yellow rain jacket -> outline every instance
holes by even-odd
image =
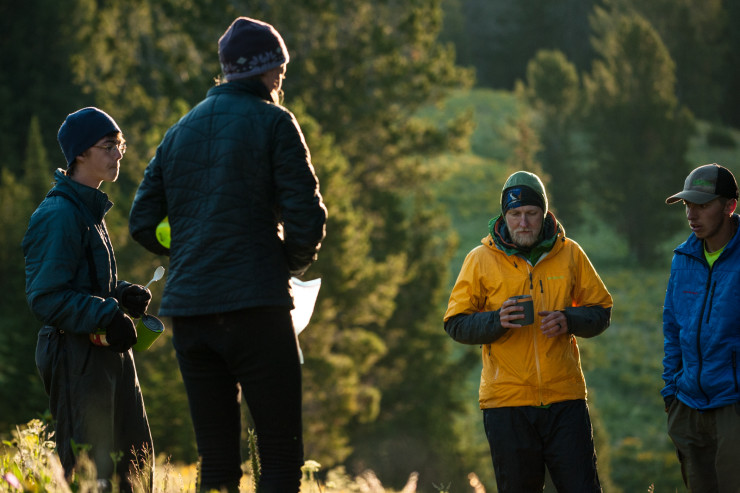
[[[552,248],[533,265],[519,255],[508,255],[496,246],[491,235],[482,240],[482,244],[468,253],[451,294],[445,317],[445,328],[457,341],[472,344],[481,344],[483,365],[479,393],[480,408],[547,405],[556,402],[586,398],[586,386],[580,363],[579,351],[575,334],[589,337],[602,332],[608,327],[612,298],[584,252],[576,242],[566,237],[561,229]],[[531,293],[534,302],[535,320],[533,324],[515,329],[507,329],[500,326],[498,311],[504,301],[513,296]],[[568,322],[569,334],[548,338],[541,333],[539,311],[564,311]],[[479,321],[475,337],[457,337],[447,328],[450,319],[461,314],[472,315],[465,323],[470,322],[475,318]],[[496,340],[490,341],[492,328],[497,328]],[[596,324],[592,315],[597,314],[602,317]],[[597,309],[576,309],[572,307],[593,307]],[[589,326],[600,325],[594,333]],[[585,328],[582,334],[578,332],[578,328]]]

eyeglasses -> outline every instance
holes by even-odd
[[[127,146],[125,142],[123,143],[109,143],[105,145],[95,145],[91,146],[103,149],[109,153],[112,153],[115,147],[121,154],[121,155],[125,154]]]

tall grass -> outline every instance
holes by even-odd
[[[90,460],[84,447],[80,447],[76,469],[68,484],[56,451],[52,433],[45,422],[40,419],[34,419],[23,425],[17,426],[9,440],[4,440],[0,446],[0,493],[10,492],[46,493],[94,493],[100,490],[94,463]],[[198,492],[198,464],[180,465],[171,464],[168,459],[156,459],[144,453],[145,466],[135,469],[130,478],[135,492],[176,493]],[[308,459],[302,468],[301,493],[396,493],[396,490],[385,489],[375,474],[368,470],[353,478],[341,467],[328,471],[324,479],[320,479],[321,464]],[[253,493],[258,482],[259,463],[256,453],[254,434],[250,433],[250,449],[252,457],[243,466],[245,472],[240,485],[240,492]],[[418,474],[412,473],[407,484],[399,493],[412,493],[417,491]],[[432,486],[437,491],[446,491],[445,486]],[[153,485],[150,481],[152,466],[155,472]],[[116,493],[119,487],[113,482],[112,491]],[[473,473],[471,477],[471,485],[478,479]]]

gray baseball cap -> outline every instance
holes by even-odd
[[[734,199],[738,199],[738,188],[737,183],[732,173],[726,168],[715,163],[701,166],[693,170],[686,178],[683,191],[668,197],[665,202],[671,204],[683,200],[697,204],[703,204],[720,197]]]

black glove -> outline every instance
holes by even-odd
[[[133,318],[140,318],[145,314],[152,296],[150,290],[143,286],[135,284],[132,284],[124,288],[121,294],[121,304]]]
[[[106,329],[106,339],[110,346],[114,351],[122,353],[128,351],[137,341],[137,332],[133,320],[123,312],[118,309],[113,319]]]

